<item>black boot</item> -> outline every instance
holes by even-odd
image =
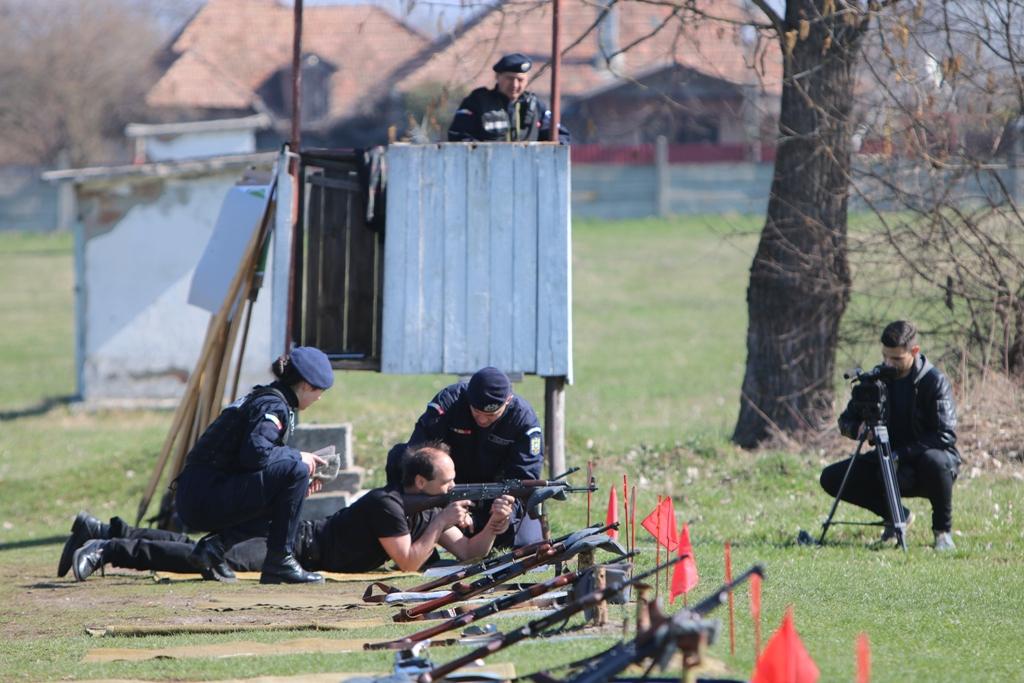
[[[214,565],[208,569],[201,570],[201,574],[204,580],[215,580],[224,583],[237,583],[237,577],[226,561],[221,563]]]
[[[197,542],[188,557],[188,562],[194,567],[202,572],[211,570],[215,567],[224,563],[225,548],[222,539],[215,533],[205,535]]]
[[[90,539],[104,539],[109,538],[109,526],[102,523],[96,518],[84,511],[80,511],[77,515],[71,528],[71,536],[65,544],[58,565],[58,577],[64,577],[71,568],[75,552]]]
[[[262,568],[260,583],[265,584],[275,584],[286,583],[290,584],[311,583],[324,583],[324,578],[319,573],[306,572],[291,553],[268,553]]]
[[[75,551],[72,560],[72,567],[76,581],[84,581],[98,569],[102,570],[106,561],[104,557],[107,541],[100,539],[93,539],[87,541],[84,545]]]

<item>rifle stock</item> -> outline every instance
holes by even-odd
[[[609,599],[622,592],[626,588],[670,567],[683,560],[688,555],[683,555],[672,559],[646,572],[639,574],[628,580],[616,583],[583,596],[577,601],[537,619],[530,621],[525,625],[504,635],[500,639],[489,642],[467,654],[422,674],[417,679],[417,683],[431,683],[476,660],[493,654],[527,638],[532,637],[578,613],[601,602]]]

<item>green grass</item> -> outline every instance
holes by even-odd
[[[1020,678],[1020,614],[1024,612],[1020,481],[1005,471],[962,477],[954,491],[958,552],[939,556],[929,549],[928,501],[910,499],[918,520],[910,532],[910,553],[872,547],[873,528],[837,527],[827,548],[796,546],[797,530],[816,531],[831,502],[817,487],[817,472],[840,453],[744,453],[728,445],[743,370],[746,277],[760,219],[688,219],[675,221],[586,222],[574,225],[575,383],[566,394],[570,465],[597,458],[602,491],[595,500],[595,516],[602,516],[608,484],[620,485],[623,471],[641,485],[641,511],[653,506],[657,494],[672,493],[679,516],[688,520],[702,579],[694,595],[699,597],[722,580],[722,543],[732,541],[735,571],[755,561],[765,563],[763,638],[770,636],[788,605],[794,606],[797,628],[827,682],[854,679],[854,640],[863,631],[872,639],[873,681],[1002,681]],[[157,586],[140,574],[96,577],[81,585],[51,577],[69,521],[78,509],[131,517],[171,419],[170,412],[83,412],[73,406],[46,403],[74,392],[71,245],[67,236],[33,236],[0,234],[0,303],[5,323],[0,330],[0,413],[0,574],[0,680],[49,680],[69,678],[209,679],[324,671],[386,671],[391,657],[383,653],[82,664],[82,656],[93,647],[152,647],[230,641],[232,636],[208,635],[95,639],[84,634],[85,624],[206,616],[188,605],[242,587],[189,582]],[[450,377],[390,377],[369,373],[342,373],[335,388],[306,417],[312,421],[352,421],[358,462],[378,469],[388,445],[405,437],[426,401]],[[515,662],[520,673],[573,660],[612,641],[584,641],[518,645],[496,659]],[[740,677],[751,672],[753,635],[743,590],[737,600],[737,654],[730,656],[726,631],[709,653]],[[556,533],[584,522],[586,505],[579,499],[554,508]],[[353,637],[354,633],[265,632],[241,634],[237,639],[273,641],[301,637]],[[542,382],[529,377],[518,389],[541,409]],[[643,567],[653,563],[653,547],[640,532]],[[431,653],[442,662],[466,650],[445,648]],[[393,627],[359,632],[372,637],[393,637]],[[865,521],[869,518],[844,505],[840,517]]]

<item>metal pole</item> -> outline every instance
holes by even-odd
[[[292,154],[289,164],[289,172],[292,177],[291,206],[292,248],[288,270],[289,280],[285,326],[284,353],[290,352],[293,339],[293,316],[296,285],[294,281],[299,252],[298,245],[299,224],[302,213],[299,204],[301,176],[301,166],[299,160],[301,137],[301,65],[302,43],[303,0],[294,0],[293,25],[292,84],[291,90],[292,104],[291,137],[289,150]]]
[[[553,142],[558,142],[559,138],[560,110],[560,63],[561,59],[560,38],[560,0],[553,0],[552,33],[552,57],[551,88],[551,134]]]

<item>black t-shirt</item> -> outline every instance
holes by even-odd
[[[319,549],[320,566],[315,569],[338,572],[358,572],[374,570],[390,560],[379,539],[409,534],[414,542],[422,535],[438,510],[434,509],[425,510],[409,518],[405,514],[400,486],[389,486],[368,491],[351,506],[341,510],[330,517],[316,522],[314,534]]]
[[[913,425],[914,379],[917,370],[916,363],[914,368],[906,377],[890,381],[888,385],[889,401],[888,429],[890,436],[891,445],[894,450],[910,445],[914,442]]]

